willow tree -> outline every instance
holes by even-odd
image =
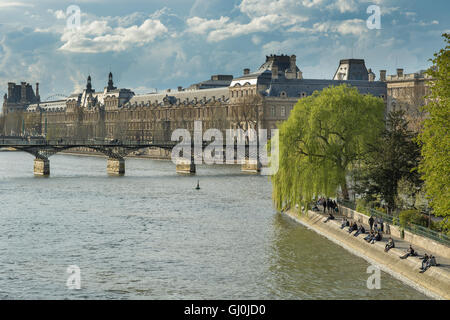
[[[356,88],[341,85],[327,88],[308,97],[300,99],[294,107],[288,119],[279,126],[279,171],[272,177],[273,189],[273,198],[278,210],[296,204],[308,204],[316,195],[334,196],[340,187],[344,198],[348,199],[349,190],[346,177],[353,164],[364,156],[369,145],[373,143],[384,127],[384,103],[382,99],[369,95],[360,94]]]
[[[450,176],[450,69],[450,34],[443,34],[447,45],[436,54],[433,60],[433,66],[428,70],[428,74],[432,76],[433,80],[431,83],[431,94],[427,97],[428,103],[424,106],[424,110],[430,114],[424,123],[424,129],[419,138],[421,145],[421,151],[423,159],[420,165],[419,169],[425,182],[425,190],[430,200],[430,204],[435,215],[444,217],[442,224],[445,230],[450,230],[450,190],[449,186]]]

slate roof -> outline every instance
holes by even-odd
[[[374,82],[359,80],[333,80],[311,79],[276,79],[278,80],[273,80],[268,89],[263,93],[269,97],[282,97],[284,92],[286,98],[297,98],[303,95],[310,96],[314,91],[323,89],[330,86],[337,86],[343,84],[356,87],[360,93],[367,94],[371,94],[378,97],[382,95],[386,96],[387,91],[385,82],[374,81]]]
[[[169,104],[173,104],[177,103],[178,98],[182,104],[187,102],[192,103],[197,99],[197,103],[204,103],[204,99],[205,97],[207,102],[213,100],[213,96],[217,100],[223,101],[228,101],[229,97],[229,91],[228,87],[223,87],[221,88],[207,89],[195,90],[175,91],[152,94],[135,95],[133,98],[131,98],[128,104],[131,105],[139,105],[143,104],[145,105],[149,103],[153,104],[157,101],[159,105],[164,105],[164,98]]]

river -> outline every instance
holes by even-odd
[[[238,166],[197,166],[197,176],[181,176],[176,174],[174,164],[170,162],[144,159],[126,159],[126,176],[109,178],[106,173],[106,158],[56,155],[50,158],[51,174],[50,178],[37,178],[33,176],[33,157],[23,152],[0,152],[0,299],[427,299],[424,295],[385,273],[381,273],[381,289],[368,289],[366,285],[368,263],[333,243],[276,212],[272,207],[269,177],[243,174]],[[81,290],[69,290],[65,284],[69,276],[67,269],[71,264],[80,267]],[[199,179],[201,190],[194,190]]]

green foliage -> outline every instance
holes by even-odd
[[[447,46],[434,55],[433,66],[428,70],[428,74],[432,76],[431,93],[427,98],[427,103],[423,108],[429,115],[424,124],[424,128],[419,138],[423,160],[420,164],[419,170],[425,183],[425,190],[430,200],[430,204],[435,215],[444,217],[443,224],[443,229],[450,230],[450,190],[449,186],[450,178],[450,71],[450,34],[443,34]]]
[[[341,85],[334,87],[327,88],[308,97],[300,99],[292,111],[288,120],[280,125],[279,140],[280,157],[278,172],[272,177],[273,189],[273,199],[278,209],[299,204],[308,205],[314,196],[322,195],[331,197],[336,195],[337,189],[341,188],[344,198],[348,198],[348,191],[346,177],[351,166],[367,152],[367,146],[375,141],[383,127],[384,103],[382,99],[369,95],[361,95],[356,88]]]
[[[413,185],[415,190],[420,189],[422,182],[417,171],[420,158],[420,150],[414,139],[416,134],[408,129],[408,123],[405,119],[403,111],[398,112],[392,112],[387,115],[386,124],[385,128],[374,144],[370,145],[367,155],[363,160],[355,176],[356,182],[355,191],[368,200],[374,200],[378,198],[385,201],[391,210],[395,208],[395,202],[398,192],[398,184],[400,180],[405,179]]]
[[[387,213],[387,212],[386,208],[382,207],[375,207],[375,210],[383,213]]]
[[[428,218],[420,213],[419,211],[410,209],[412,210],[405,210],[400,212],[399,216],[400,224],[403,228],[407,226],[409,223],[419,225],[426,227],[428,227]]]
[[[360,213],[362,213],[369,216],[370,215],[369,206],[369,202],[364,199],[357,199],[356,202],[356,206],[355,210]]]

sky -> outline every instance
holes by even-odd
[[[229,74],[240,77],[245,67],[255,71],[265,60],[265,55],[278,54],[297,55],[297,64],[305,78],[332,79],[341,58],[362,58],[378,77],[380,69],[386,69],[388,74],[394,74],[397,68],[404,68],[405,74],[428,68],[434,53],[444,46],[441,34],[450,31],[450,0],[336,0],[146,0],[90,0],[76,1],[54,0],[0,0],[0,93],[2,98],[7,89],[7,83],[25,81],[33,84],[39,81],[41,101],[56,94],[67,95],[80,91],[85,87],[88,74],[92,77],[93,88],[101,91],[107,84],[108,72],[113,72],[115,85],[121,88],[130,88],[136,93],[145,93],[188,85],[209,79],[212,74]],[[369,28],[366,23],[374,11],[366,12],[371,4],[380,7],[380,28]],[[70,7],[74,4],[80,8],[79,28]]]

